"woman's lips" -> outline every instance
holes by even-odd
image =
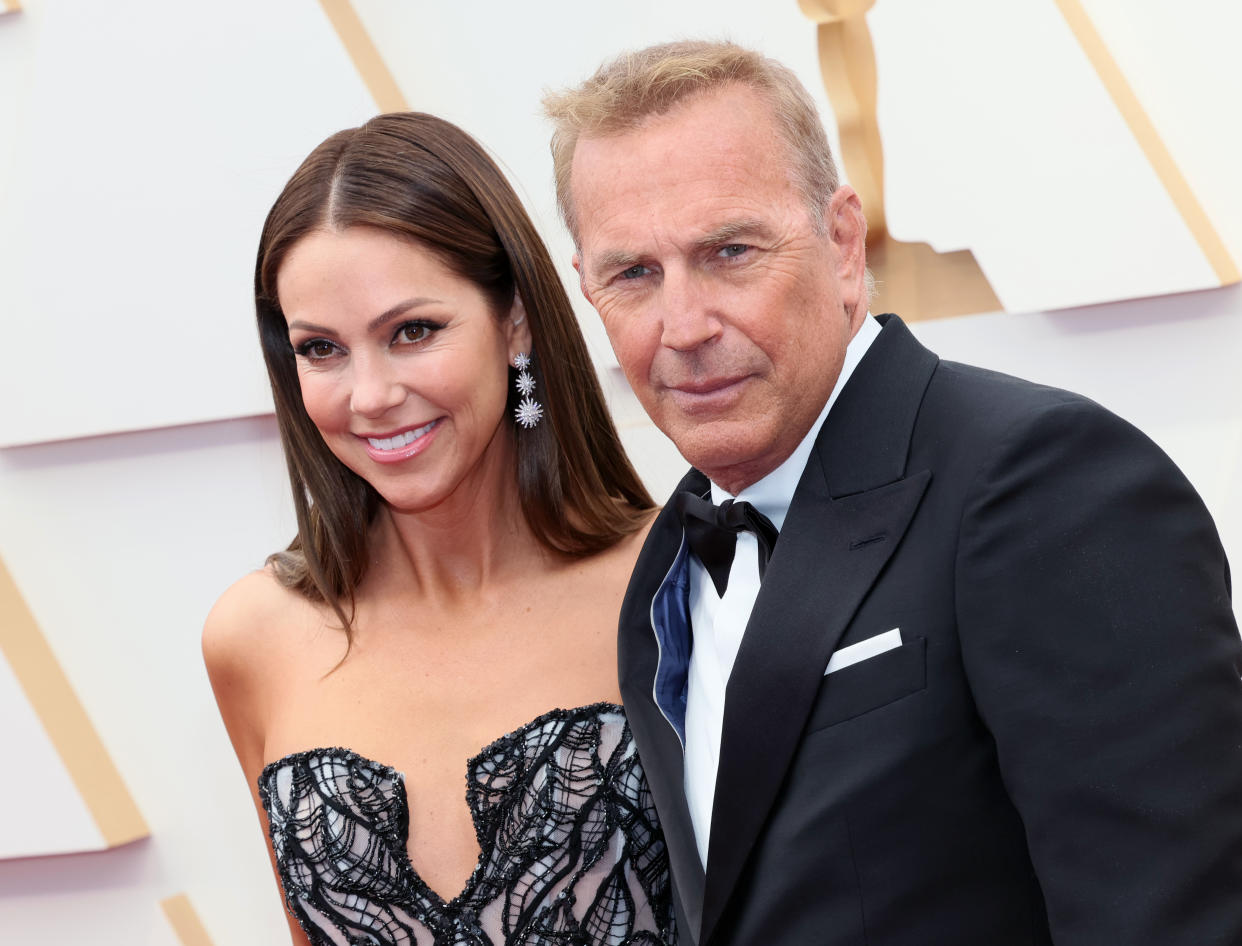
[[[380,436],[369,436],[359,435],[365,444],[367,453],[372,459],[382,463],[391,463],[403,461],[418,454],[429,445],[440,422],[440,418],[418,427]]]

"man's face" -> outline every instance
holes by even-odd
[[[846,346],[865,316],[863,289],[865,224],[857,198],[848,187],[840,187],[825,207],[823,227],[817,225],[793,179],[788,151],[763,96],[747,87],[735,86],[697,96],[622,134],[580,139],[574,154],[570,182],[578,223],[578,251],[574,259],[584,294],[600,314],[619,362],[648,414],[688,461],[733,494],[775,469],[797,447],[825,403],[840,372]]]

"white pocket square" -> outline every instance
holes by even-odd
[[[902,644],[900,628],[895,628],[891,630],[842,648],[833,653],[824,672],[825,676],[898,647]]]

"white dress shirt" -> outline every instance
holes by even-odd
[[[690,565],[690,610],[693,645],[689,663],[685,720],[684,786],[700,858],[706,869],[712,811],[719,757],[726,688],[759,587],[757,540],[752,533],[744,531],[738,535],[725,595],[720,597],[702,564],[692,555]],[[848,345],[839,378],[814,424],[794,452],[776,469],[732,498],[749,501],[781,530],[793,496],[823,422],[856,366],[881,330],[878,322],[869,315]],[[710,499],[717,505],[731,496],[713,482]]]

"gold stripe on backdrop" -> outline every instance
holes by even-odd
[[[406,111],[408,106],[400,89],[349,0],[320,0],[321,5],[381,112]]]
[[[113,847],[147,836],[149,829],[81,704],[43,636],[4,563],[0,561],[0,650],[8,662],[108,846]]]
[[[1238,282],[1241,277],[1237,266],[1138,99],[1079,0],[1056,0],[1057,5],[1157,175],[1222,285]]]
[[[20,0],[0,0],[0,14],[16,12],[20,11],[22,9]]]
[[[161,907],[183,946],[212,946],[212,941],[186,894],[179,894],[161,901]]]

